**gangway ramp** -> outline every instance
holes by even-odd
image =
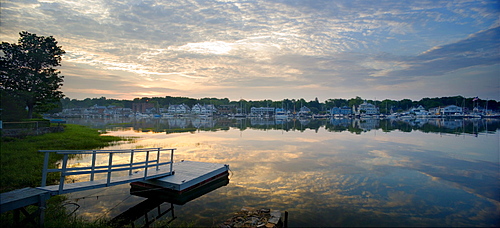
[[[41,187],[37,187],[37,189],[48,191],[52,195],[56,195],[104,187],[106,187],[138,181],[168,176],[174,174],[173,165],[173,159],[174,149],[152,148],[144,148],[140,149],[116,150],[40,150],[45,153]],[[92,155],[90,165],[81,167],[68,167],[68,160],[72,155]],[[52,153],[63,155],[62,166],[56,169],[48,169],[48,163],[51,152]],[[46,186],[48,173],[55,173],[60,173],[59,185]],[[90,180],[86,181],[73,183],[66,183],[67,177],[75,175],[88,175]],[[124,164],[115,164],[112,157],[117,154],[129,154],[129,162]],[[106,156],[108,161],[107,165],[96,165],[97,156]],[[170,152],[169,160],[165,162],[161,162],[161,152],[165,151]],[[94,180],[95,174],[105,174],[105,179]],[[134,162],[139,158],[143,158],[138,162]],[[123,173],[121,176],[116,175],[119,172]],[[123,174],[128,171],[128,176]],[[149,158],[154,156],[154,159]],[[115,173],[115,176],[111,175]]]

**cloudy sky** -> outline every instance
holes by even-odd
[[[100,97],[123,99],[132,99],[136,97],[181,96],[197,98],[210,97],[250,100],[296,98],[325,100],[329,98],[351,98],[357,96],[368,99],[394,99],[451,96],[458,95],[500,100],[500,2],[496,0],[429,0],[410,1],[396,0],[330,0],[205,0],[132,0],[126,1],[106,0],[2,0],[0,41],[17,42],[21,30],[44,36],[54,36],[66,52],[60,68],[66,79],[62,90],[67,97],[78,99]]]

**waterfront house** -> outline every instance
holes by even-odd
[[[346,106],[342,106],[344,107],[335,107],[331,109],[331,114],[334,115],[348,115],[352,114],[352,109]]]
[[[201,114],[204,108],[203,107],[203,106],[198,103],[194,105],[193,106],[191,109],[191,113],[194,114]]]
[[[410,113],[419,116],[429,115],[429,111],[428,113],[422,105],[420,105],[416,108],[414,107],[410,109]]]
[[[463,110],[462,108],[455,105],[450,105],[442,108],[440,108],[439,112],[443,115],[451,115],[458,114],[463,112]]]
[[[217,109],[220,114],[224,115],[228,115],[235,112],[235,111],[237,107],[236,105],[222,105],[218,106],[218,109]]]
[[[177,114],[185,114],[190,112],[190,107],[184,104],[179,104],[181,105],[170,105],[168,109],[169,114],[170,113]]]
[[[206,105],[202,106],[205,108],[202,111],[203,114],[211,115],[217,112],[217,108],[213,105],[211,104]]]
[[[441,114],[438,112],[440,112],[440,108],[438,107],[433,107],[435,108],[430,108],[429,110],[429,114],[433,115],[437,115]]]
[[[132,103],[132,111],[135,113],[146,113],[146,110],[152,108],[154,108],[154,104],[152,103]]]
[[[370,115],[379,114],[379,108],[374,105],[365,101],[363,103],[358,106],[358,109],[357,114],[361,114],[362,113]]]
[[[191,109],[191,113],[193,114],[202,115],[200,114],[208,115],[212,115],[216,110],[215,106],[210,104],[208,105],[202,105],[198,103],[199,104],[195,104]]]

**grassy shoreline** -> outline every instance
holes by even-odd
[[[26,187],[35,187],[40,186],[41,180],[44,155],[37,150],[66,150],[89,149],[98,149],[124,141],[131,140],[126,138],[111,136],[103,136],[97,129],[93,129],[78,125],[66,124],[64,132],[52,133],[36,136],[28,136],[22,139],[10,138],[2,138],[0,146],[0,192],[5,192]],[[76,217],[67,215],[63,206],[64,197],[59,196],[50,198],[47,208],[45,227],[103,227],[99,222],[87,223]],[[12,211],[1,214],[0,220],[5,227],[13,227]],[[63,157],[51,156],[50,167],[55,167],[57,163]],[[47,180],[47,184],[55,184],[58,178],[53,176]],[[29,206],[28,210],[34,210],[37,208]]]

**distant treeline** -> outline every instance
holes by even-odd
[[[231,101],[227,98],[220,99],[218,98],[205,98],[199,99],[184,97],[175,97],[168,96],[164,97],[150,97],[136,98],[132,100],[107,99],[106,97],[96,98],[88,98],[81,100],[65,98],[61,100],[62,108],[87,108],[94,105],[103,106],[108,106],[112,105],[117,107],[132,108],[132,103],[152,103],[159,108],[168,108],[169,105],[180,104],[185,104],[191,107],[197,103],[204,104],[212,104],[216,106],[225,105],[234,105],[238,108],[242,108],[244,112],[249,112],[251,107],[267,107],[284,108],[284,109],[298,112],[303,105],[310,108],[313,113],[319,113],[326,112],[332,108],[345,106],[350,107],[363,103],[365,99],[359,97],[348,99],[329,99],[323,102],[319,102],[317,98],[311,101],[307,101],[303,99],[286,99],[278,101],[266,100],[254,101],[248,100]],[[487,100],[471,98],[467,98],[460,96],[454,96],[452,97],[430,98],[424,98],[418,101],[413,101],[409,99],[397,100],[391,100],[387,99],[382,101],[366,100],[366,101],[379,107],[381,113],[389,113],[391,109],[395,112],[405,111],[411,108],[421,105],[427,109],[435,107],[441,107],[449,105],[455,105],[471,110],[475,107],[497,111],[500,106],[500,102],[493,100]]]

